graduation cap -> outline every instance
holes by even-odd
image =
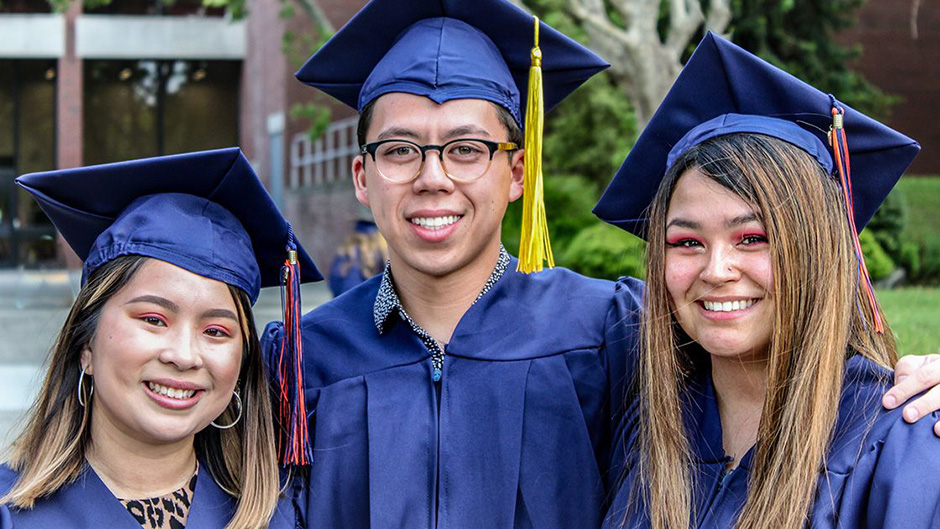
[[[301,82],[320,89],[359,111],[385,93],[399,92],[428,97],[439,104],[454,99],[480,99],[490,101],[507,109],[526,133],[525,178],[523,229],[520,247],[520,269],[527,272],[541,270],[543,261],[553,264],[542,195],[541,166],[541,143],[543,115],[594,74],[610,65],[589,50],[506,0],[372,0],[323,46],[295,75]],[[527,102],[524,114],[521,105],[522,100]]]
[[[813,156],[828,173],[841,180],[848,218],[853,230],[857,256],[876,318],[876,329],[881,326],[857,234],[869,221],[920,149],[917,142],[838,101],[834,96],[826,94],[733,44],[708,31],[594,209],[594,213],[603,220],[645,239],[648,209],[661,182],[671,164],[688,149],[713,137],[737,133],[753,133],[772,136],[792,144]]]
[[[82,283],[99,267],[120,256],[139,255],[162,260],[199,275],[235,286],[247,293],[252,303],[256,301],[261,287],[284,285],[287,297],[285,316],[286,338],[281,351],[281,390],[300,397],[297,406],[304,407],[302,373],[293,371],[302,359],[299,344],[299,282],[321,280],[322,276],[307,253],[295,239],[290,225],[279,211],[239,148],[230,148],[23,175],[15,181],[31,193],[77,255],[84,261]],[[284,414],[307,416],[286,408]]]

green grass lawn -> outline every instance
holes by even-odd
[[[940,353],[940,288],[907,287],[890,290],[878,291],[878,298],[897,338],[900,355],[915,354]]]

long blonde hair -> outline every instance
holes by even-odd
[[[133,278],[147,258],[138,256],[125,256],[110,261],[95,272],[81,290],[52,349],[44,382],[25,424],[25,429],[12,444],[7,464],[19,474],[18,480],[0,502],[22,509],[31,509],[37,500],[49,496],[78,478],[85,466],[85,455],[91,441],[90,423],[93,406],[90,400],[85,407],[79,404],[77,396],[82,349],[94,339],[103,306]],[[280,492],[270,398],[256,330],[247,293],[229,285],[237,309],[244,338],[242,364],[239,380],[244,409],[241,420],[232,428],[222,431],[209,426],[195,436],[196,453],[205,463],[212,478],[226,491],[237,499],[237,507],[228,529],[266,527],[276,507]],[[237,410],[231,404],[219,419],[224,425],[234,421]]]
[[[859,354],[887,367],[896,363],[896,347],[889,327],[883,336],[875,335],[869,324],[872,314],[860,288],[860,278],[838,182],[828,176],[814,159],[789,143],[761,134],[737,134],[711,139],[688,150],[667,173],[650,210],[646,315],[641,329],[640,396],[641,401],[640,474],[631,498],[647,504],[653,528],[687,528],[695,515],[692,504],[692,456],[681,409],[681,396],[696,359],[708,354],[685,336],[672,314],[665,279],[665,221],[671,197],[678,179],[694,168],[753,205],[768,234],[774,279],[774,322],[769,348],[767,388],[748,485],[747,499],[736,524],[737,528],[802,527],[807,519],[836,421],[846,355]]]

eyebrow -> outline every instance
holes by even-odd
[[[413,130],[402,127],[393,127],[386,129],[378,135],[377,140],[378,141],[391,138],[408,137],[416,140],[420,138],[419,134]]]
[[[179,306],[171,301],[159,296],[151,295],[141,295],[129,301],[124,305],[136,303],[151,303],[162,307],[174,313],[178,313],[180,310]],[[224,318],[231,319],[235,321],[239,321],[237,315],[232,311],[225,309],[211,309],[204,312],[201,316],[203,318]]]
[[[202,316],[204,318],[225,318],[233,320],[237,322],[239,321],[235,313],[229,310],[225,309],[212,309],[203,313]]]
[[[465,125],[450,130],[443,135],[443,139],[446,140],[463,136],[475,135],[478,136],[483,136],[487,138],[492,137],[487,130],[481,127],[474,125]]]
[[[760,220],[755,213],[747,213],[749,214],[740,215],[725,222],[725,226],[730,228],[739,226],[753,222],[760,222]],[[701,225],[697,222],[679,217],[681,218],[675,218],[668,222],[666,226],[666,229],[674,226],[691,229],[700,229]]]
[[[161,297],[153,295],[143,295],[132,299],[123,305],[127,305],[135,303],[150,303],[155,304],[175,313],[179,312],[179,306],[171,301]]]

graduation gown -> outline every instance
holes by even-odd
[[[611,433],[620,417],[626,371],[633,370],[642,282],[632,279],[617,283],[587,278],[558,267],[531,276],[515,272],[516,262],[513,258],[503,276],[463,315],[445,349],[441,381],[434,383],[428,349],[409,325],[394,315],[380,334],[372,313],[382,277],[378,276],[307,314],[302,322],[306,392],[313,452],[305,517],[306,527],[598,527],[605,510],[611,468]],[[269,356],[274,354],[283,329],[276,323],[269,325],[261,341]]]
[[[888,528],[940,528],[940,452],[932,429],[938,414],[923,418],[915,424],[907,424],[902,418],[900,408],[888,412],[881,407],[881,397],[890,386],[892,373],[859,356],[853,356],[847,362],[836,427],[824,469],[819,478],[815,499],[809,514],[809,526],[815,528],[875,529]],[[730,459],[725,456],[722,446],[722,433],[717,404],[710,375],[700,372],[689,387],[684,405],[693,454],[695,486],[693,501],[697,515],[691,526],[701,528],[732,527],[746,499],[748,474],[754,448],[746,454],[737,468],[726,474],[724,467]],[[648,514],[635,502],[630,502],[630,491],[637,477],[635,452],[631,459],[627,476],[604,522],[604,527],[649,527]],[[627,445],[635,444],[638,433],[634,424],[633,431],[624,433]]]
[[[49,497],[39,500],[32,509],[20,510],[0,505],[0,529],[44,529],[93,528],[138,529],[142,527],[120,501],[115,497],[90,466],[86,464],[78,478]],[[223,529],[230,520],[235,511],[236,505],[235,499],[222,490],[208,473],[206,465],[201,464],[187,522],[186,529]],[[291,497],[281,500],[270,525],[271,529],[291,529],[296,527],[296,512]],[[6,494],[17,480],[17,474],[3,464],[0,468],[0,496]]]

